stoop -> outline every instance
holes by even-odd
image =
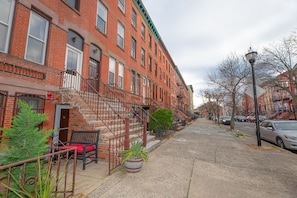
[[[151,135],[148,134],[147,137],[147,143],[146,148],[148,152],[150,152],[159,146],[160,146],[161,142],[160,140],[155,139],[155,136]]]

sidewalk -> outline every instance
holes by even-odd
[[[229,198],[263,198],[267,197],[272,198],[292,198],[297,196],[297,155],[290,152],[274,147],[267,143],[262,141],[263,146],[259,148],[256,145],[256,139],[249,137],[244,137],[238,138],[219,127],[208,120],[202,118],[195,121],[190,125],[176,134],[151,153],[149,161],[145,162],[141,172],[133,174],[127,173],[122,169],[103,179],[95,190],[89,194],[89,198],[96,198],[101,197],[106,198],[133,197],[140,198],[147,197],[162,198],[166,197],[179,198],[219,198],[224,197]]]

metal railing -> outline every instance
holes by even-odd
[[[126,142],[131,138],[140,138],[145,139],[146,137],[144,130],[146,130],[144,120],[144,111],[140,105],[125,102],[125,93],[120,91],[115,91],[107,85],[100,81],[98,81],[99,85],[97,89],[89,81],[85,79],[77,72],[73,71],[74,72],[62,72],[61,75],[60,87],[72,90],[76,92],[83,100],[96,117],[96,120],[100,120],[108,130],[108,131],[114,135],[110,139],[115,141],[109,141],[109,148],[114,148],[109,150],[109,157],[113,157],[116,159],[110,159],[108,163],[116,162],[119,154],[118,152],[129,146],[129,142]],[[115,167],[121,165],[117,162],[116,164],[110,165],[110,167]],[[130,134],[127,138],[126,134]],[[134,111],[135,109],[140,111]],[[115,150],[115,146],[118,147]],[[144,145],[146,142],[144,140]],[[122,137],[126,137],[123,139]]]
[[[61,150],[57,147],[52,152],[48,154],[14,163],[8,165],[0,166],[0,196],[6,198],[11,197],[13,189],[18,188],[23,190],[19,193],[25,197],[24,190],[29,191],[30,195],[34,198],[36,194],[40,193],[37,185],[41,182],[51,182],[51,187],[52,193],[54,197],[69,197],[74,195],[75,186],[76,168],[76,149],[73,147],[68,147]],[[27,167],[31,166],[35,166],[36,173],[32,175],[28,174],[28,170]],[[50,176],[47,179],[51,181],[40,181],[41,175],[44,180],[44,172]],[[73,156],[72,160],[70,162],[70,156]],[[12,173],[17,173],[17,177],[14,176],[16,175]],[[30,191],[27,189],[32,189]]]

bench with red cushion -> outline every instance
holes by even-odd
[[[77,151],[77,159],[79,159],[83,160],[83,170],[85,170],[86,165],[94,161],[96,164],[98,161],[98,147],[99,135],[100,131],[96,131],[73,131],[71,132],[71,136],[69,141],[64,143],[64,145],[68,146],[75,147]],[[86,160],[89,159],[88,161]]]

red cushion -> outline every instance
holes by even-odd
[[[69,146],[73,146],[76,147],[77,152],[83,152],[83,144],[69,144]],[[90,146],[86,146],[86,151],[89,151],[94,149],[96,147],[93,145],[88,145]]]

